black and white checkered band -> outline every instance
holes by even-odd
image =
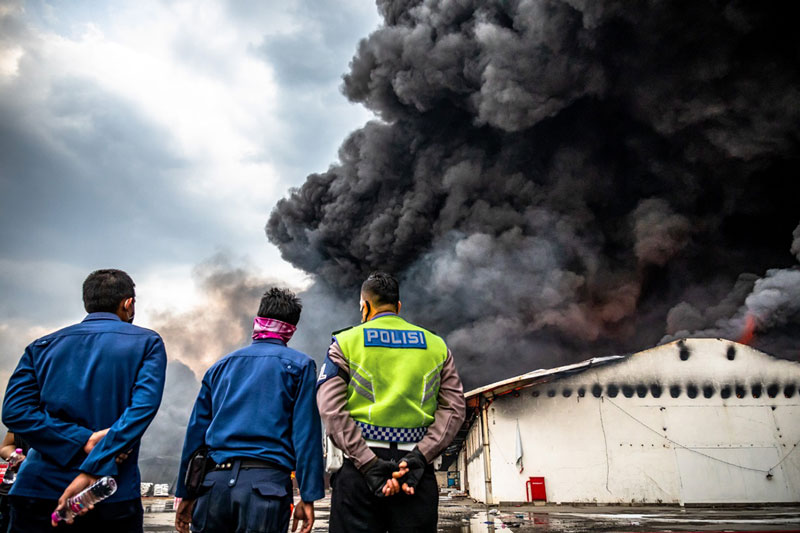
[[[365,439],[390,442],[411,443],[419,442],[425,435],[427,431],[427,427],[415,428],[404,428],[384,427],[376,426],[356,421]]]

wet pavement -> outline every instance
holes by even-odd
[[[780,532],[800,532],[800,505],[700,507],[656,506],[631,507],[625,506],[505,506],[489,509],[466,498],[442,496],[439,509],[439,532],[444,533],[492,533],[504,531],[519,533],[583,533],[596,532],[619,533],[684,532],[748,532],[753,533]],[[173,532],[174,514],[168,510],[163,512],[156,506],[156,512],[145,513],[145,532]],[[316,521],[312,532],[326,532],[331,500],[329,496],[315,504]]]
[[[581,507],[559,506],[533,507],[503,507],[488,510],[484,509],[466,516],[451,512],[446,503],[440,507],[439,531],[446,533],[477,533],[507,531],[523,533],[557,533],[612,532],[616,533],[651,532],[723,532],[742,531],[757,532],[788,531],[800,532],[800,507],[735,507],[713,508],[649,507]]]

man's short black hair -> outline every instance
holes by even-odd
[[[83,283],[83,300],[85,309],[88,313],[103,312],[116,313],[120,303],[126,299],[135,297],[134,284],[133,280],[126,272],[115,269],[103,269],[92,272]]]
[[[397,305],[399,301],[399,284],[396,278],[392,275],[388,273],[380,271],[373,271],[362,284],[361,289],[362,294],[366,295],[376,305]]]
[[[287,289],[283,289],[276,287],[272,287],[263,294],[258,311],[258,317],[272,318],[295,325],[299,322],[302,309],[302,303],[295,293]]]

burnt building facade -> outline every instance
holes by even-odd
[[[468,392],[470,417],[452,451],[458,455],[449,468],[458,471],[462,487],[474,498],[485,503],[518,502],[541,497],[552,503],[654,503],[658,504],[791,502],[800,500],[800,363],[777,359],[741,344],[719,339],[685,339],[631,355],[599,358],[560,368],[539,370]],[[534,496],[530,478],[534,478],[538,494]]]

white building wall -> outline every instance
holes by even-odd
[[[469,432],[461,453],[462,464],[466,464],[466,471],[461,471],[462,485],[467,479],[469,493],[474,498],[480,501],[486,501],[485,484],[485,476],[483,460],[483,448],[482,444],[480,420],[478,419],[474,423]]]
[[[689,339],[684,344],[674,343],[642,352],[619,363],[592,369],[571,377],[514,392],[495,399],[488,412],[494,501],[526,501],[525,482],[530,476],[544,476],[549,501],[558,503],[577,502],[618,503],[637,502],[660,503],[743,503],[800,501],[800,451],[788,454],[800,446],[800,391],[785,397],[786,386],[800,387],[800,363],[778,360],[747,347],[715,339]],[[647,395],[626,397],[621,390],[615,398],[609,397],[609,386],[647,386]],[[522,434],[524,471],[520,473],[514,464],[517,420]],[[471,497],[485,502],[483,490],[476,490],[477,469],[469,469]],[[697,385],[697,398],[687,397],[687,384]],[[669,388],[674,385],[681,386],[681,396],[672,399]],[[766,391],[771,384],[779,385],[778,393],[771,399]],[[753,398],[752,389],[759,384],[764,389],[760,398]],[[651,385],[661,385],[661,397],[654,398]],[[591,394],[594,385],[603,387],[600,399]],[[711,398],[704,398],[703,386],[713,386]],[[737,399],[735,385],[743,386],[746,393]],[[722,399],[721,388],[729,386],[730,396]],[[735,359],[728,360],[728,350],[734,345]],[[688,360],[681,360],[681,350],[688,351]],[[765,472],[772,467],[772,476],[769,480]],[[481,428],[477,419],[471,431]]]

